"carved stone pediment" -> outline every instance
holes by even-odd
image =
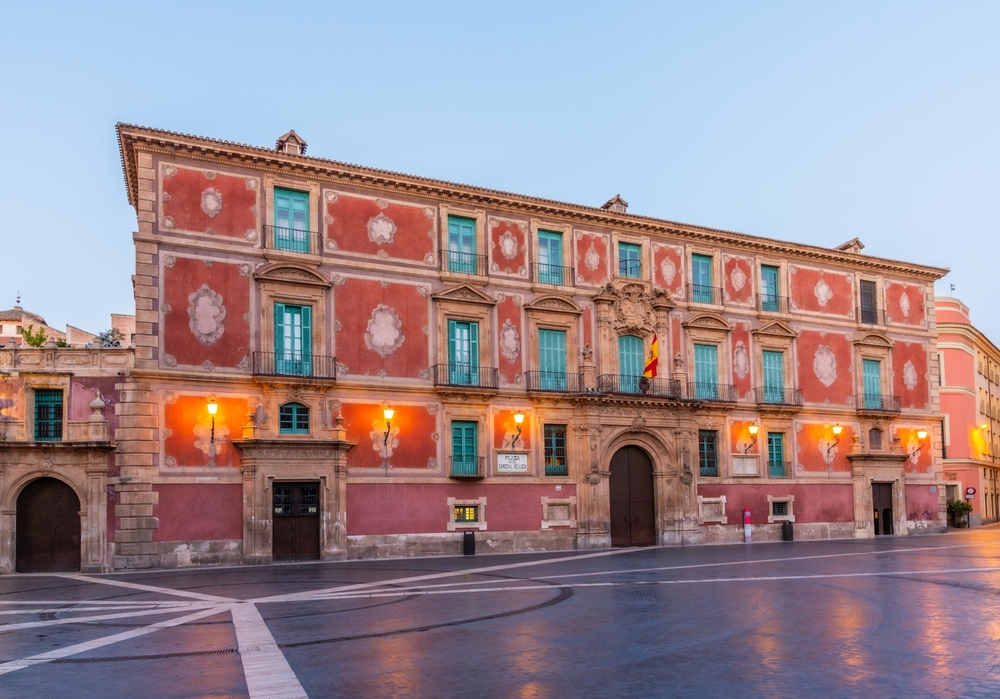
[[[690,317],[681,324],[686,328],[697,328],[724,332],[728,332],[734,327],[718,314],[704,313]]]
[[[753,331],[752,334],[760,336],[766,336],[784,338],[795,338],[798,334],[783,322],[779,321],[772,321]]]
[[[649,293],[645,284],[627,282],[618,287],[612,284],[606,285],[595,300],[609,305],[609,319],[614,330],[620,334],[648,334],[654,332],[656,319],[654,309],[653,296]]]
[[[570,300],[554,295],[547,295],[538,298],[524,306],[528,310],[552,312],[579,315],[582,313],[582,309]]]
[[[462,303],[493,306],[498,302],[494,299],[481,291],[467,284],[462,284],[446,289],[439,293],[431,296],[436,301],[450,301]]]
[[[893,342],[883,334],[874,332],[869,332],[854,342],[854,346],[863,346],[874,347],[884,349],[890,348],[893,346]]]
[[[288,282],[313,286],[330,287],[332,283],[317,271],[307,266],[291,263],[275,263],[260,268],[253,274],[256,279],[264,281],[271,281]]]

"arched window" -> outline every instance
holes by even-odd
[[[882,441],[883,437],[882,430],[878,428],[871,428],[868,433],[869,447],[870,450],[883,450]]]
[[[309,409],[305,406],[301,404],[292,402],[280,406],[279,415],[279,432],[283,434],[309,434]]]

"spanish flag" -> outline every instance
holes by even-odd
[[[648,378],[653,378],[657,376],[658,353],[658,343],[657,336],[654,334],[644,371],[642,376]]]

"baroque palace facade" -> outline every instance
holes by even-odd
[[[866,256],[858,239],[831,250],[632,215],[620,196],[595,209],[307,157],[303,140],[289,131],[272,150],[128,125],[118,125],[129,202],[137,209],[134,365],[114,388],[116,448],[106,474],[108,565],[121,568],[460,552],[463,532],[473,531],[481,552],[742,540],[747,509],[755,539],[777,539],[786,521],[804,538],[861,537],[943,529],[945,524],[933,285],[947,270]]]

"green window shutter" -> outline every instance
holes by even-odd
[[[768,460],[768,473],[770,477],[785,477],[785,473],[783,437],[783,433],[768,433],[767,438]]]
[[[641,252],[641,247],[635,244],[619,242],[618,246],[619,264],[619,277],[639,278],[641,275],[641,264],[640,260]]]
[[[769,351],[763,351],[762,356],[764,387],[764,403],[784,403],[784,375],[783,352]]]
[[[693,253],[692,258],[692,300],[696,302],[705,303],[713,303],[712,270],[712,257]]]
[[[281,303],[274,303],[274,352],[276,356],[283,354],[285,350],[284,341],[284,327],[285,305]]]
[[[564,284],[562,264],[562,234],[540,230],[538,234],[539,241],[538,254],[538,280],[542,283],[559,285]]]
[[[278,374],[291,374],[312,375],[311,335],[311,306],[296,306],[276,303],[274,307],[275,325],[274,341],[275,349],[275,367]]]
[[[566,386],[566,331],[539,329],[539,338],[540,388],[552,390],[564,390]]]
[[[876,360],[863,359],[864,408],[881,409],[882,407],[881,361]]]
[[[311,338],[312,334],[311,313],[311,306],[303,306],[301,309],[301,334],[300,343],[302,359],[302,373],[308,375],[312,375],[312,347]]]
[[[712,477],[719,475],[718,471],[717,448],[717,432],[710,430],[699,430],[699,457],[700,475]]]
[[[477,273],[476,257],[475,220],[453,216],[448,216],[448,223],[449,236],[448,245],[448,271],[469,274]]]
[[[775,312],[779,311],[779,268],[772,266],[762,266],[761,271],[761,310]]]
[[[619,374],[620,390],[627,392],[640,392],[639,386],[644,367],[644,352],[642,339],[635,336],[619,336],[618,341],[619,363]]]
[[[477,451],[477,424],[473,422],[456,421],[452,423],[452,475],[474,476],[478,474]]]
[[[274,210],[275,248],[299,252],[309,252],[309,210],[308,193],[276,188],[274,192]]]
[[[449,373],[449,383],[460,385],[479,385],[479,350],[478,323],[449,320],[448,331]]]
[[[717,347],[713,345],[703,345],[695,344],[694,348],[695,352],[695,397],[699,399],[719,399],[718,379]]]

